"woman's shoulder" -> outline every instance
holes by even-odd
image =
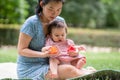
[[[25,33],[30,35],[33,36],[36,31],[39,32],[43,29],[39,26],[41,26],[39,22],[39,17],[38,19],[37,15],[33,15],[33,16],[28,17],[26,20],[23,24],[20,31]],[[30,33],[31,34],[29,34],[29,33]]]
[[[38,15],[34,15],[29,17],[28,17],[25,22],[28,22],[33,23],[40,20],[39,19],[37,16]]]

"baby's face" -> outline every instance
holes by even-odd
[[[53,29],[52,30],[52,34],[51,35],[52,39],[54,42],[58,42],[65,41],[66,37],[66,32],[65,28],[55,28]]]

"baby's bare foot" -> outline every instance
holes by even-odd
[[[84,58],[83,58],[77,62],[76,68],[81,69],[86,63]]]

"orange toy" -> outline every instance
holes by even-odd
[[[56,46],[52,46],[48,49],[50,50],[50,54],[57,54],[59,51],[57,47]]]

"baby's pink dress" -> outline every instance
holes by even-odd
[[[70,64],[71,61],[76,60],[81,58],[85,58],[85,56],[81,54],[80,54],[77,56],[73,57],[69,56],[68,52],[67,54],[68,50],[67,52],[68,48],[68,46],[71,45],[75,45],[73,41],[69,39],[67,39],[63,42],[54,42],[49,36],[46,41],[46,45],[44,46],[53,46],[53,45],[57,47],[59,49],[59,53],[61,53],[57,56],[56,56],[52,58],[56,58],[60,61],[62,62],[60,63]]]

